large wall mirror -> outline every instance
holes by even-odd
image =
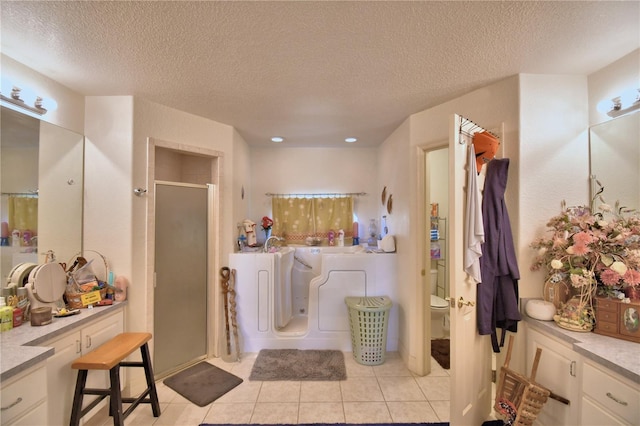
[[[52,252],[58,262],[66,262],[82,250],[83,212],[84,136],[2,106],[1,110],[0,155],[0,219],[3,229],[1,255],[0,277],[4,287],[8,275],[15,265],[24,262],[43,263],[47,252]]]
[[[591,198],[597,193],[599,186],[596,181],[600,182],[604,189],[602,196],[607,203],[613,207],[618,200],[621,206],[635,209],[640,211],[640,110],[591,127],[590,132],[590,162],[591,186]],[[595,204],[596,210],[601,201],[596,198]]]

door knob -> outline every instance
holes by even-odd
[[[471,307],[475,306],[475,302],[473,301],[465,301],[463,297],[460,297],[458,300],[458,307],[461,308],[464,306],[471,306]]]

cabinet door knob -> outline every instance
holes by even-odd
[[[627,402],[619,399],[613,395],[609,392],[607,392],[606,395],[609,398],[613,400],[619,404],[625,406],[629,405],[628,404]]]

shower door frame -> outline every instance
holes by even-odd
[[[207,312],[207,357],[220,356],[221,352],[222,312],[222,303],[219,284],[216,278],[222,264],[220,235],[221,223],[220,203],[222,179],[222,171],[224,167],[224,152],[148,137],[146,150],[147,162],[146,181],[148,185],[153,185],[156,179],[156,148],[162,148],[186,155],[205,157],[211,159],[211,183],[214,189],[210,191],[209,208],[208,263]],[[146,251],[139,259],[145,263],[146,303],[145,318],[132,316],[127,321],[131,323],[129,327],[144,329],[152,333],[154,326],[155,314],[153,309],[154,303],[155,229],[155,196],[154,191],[149,191],[144,188],[136,188],[135,194],[144,200],[147,210],[144,231],[144,236],[139,235],[146,240]],[[144,375],[140,374],[133,379],[143,387],[144,381]],[[153,338],[149,343],[152,357],[156,351]],[[162,378],[156,374],[156,379]]]
[[[177,337],[176,333],[183,329],[185,334],[189,334],[189,329],[196,329],[196,334],[188,337],[197,339],[202,338],[205,342],[195,342],[183,346],[183,351],[187,352],[186,357],[177,357],[176,352],[180,347],[171,348],[168,357],[163,354],[163,361],[168,361],[171,365],[160,370],[159,353],[154,352],[154,362],[158,376],[165,376],[207,358],[208,354],[208,313],[209,309],[207,301],[209,290],[209,267],[208,263],[209,253],[209,240],[211,221],[210,202],[213,192],[213,185],[194,184],[156,180],[154,186],[156,209],[156,224],[158,220],[158,187],[205,191],[197,195],[197,202],[202,203],[204,197],[204,206],[200,205],[198,209],[204,207],[205,212],[199,211],[189,218],[204,223],[205,233],[203,240],[195,241],[196,245],[204,247],[203,266],[204,270],[193,271],[204,279],[204,283],[193,282],[186,277],[182,278],[173,277],[175,287],[182,287],[182,280],[190,287],[186,289],[182,288],[176,295],[183,300],[177,300],[173,306],[169,300],[160,301],[159,285],[163,288],[163,299],[171,292],[170,285],[165,279],[159,282],[157,273],[158,265],[158,253],[157,244],[159,240],[158,228],[156,227],[155,239],[156,243],[155,254],[156,261],[154,268],[154,315],[159,312],[163,315],[170,315],[169,323],[165,323],[164,332],[158,331],[159,321],[154,319],[154,333],[156,344],[172,336]],[[194,303],[193,294],[190,290],[204,291],[204,306],[200,305],[183,306],[185,299]],[[189,322],[195,319],[190,315],[198,315],[205,323],[189,327]],[[160,259],[160,264],[166,266],[169,262],[165,259]],[[202,293],[198,293],[194,300],[201,300]],[[194,222],[184,227],[187,232]],[[176,236],[176,242],[180,241],[180,236]],[[167,330],[166,324],[174,329]],[[171,333],[168,337],[165,332]]]

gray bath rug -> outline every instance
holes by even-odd
[[[195,404],[201,407],[206,406],[243,382],[242,379],[219,368],[204,361],[177,373],[163,381],[164,384]]]
[[[324,381],[347,380],[343,352],[335,350],[307,350],[285,349],[264,349],[259,352],[248,380],[263,381],[291,380],[296,381]]]

